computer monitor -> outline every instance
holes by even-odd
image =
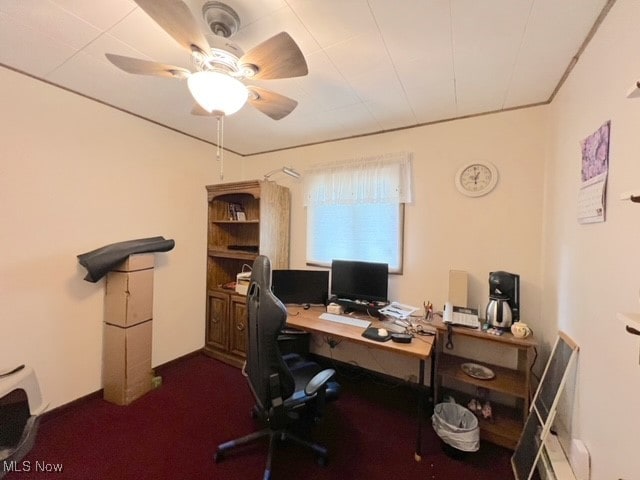
[[[333,260],[331,270],[331,294],[339,299],[358,300],[362,300],[376,302],[386,302],[388,293],[388,264],[359,261],[339,260]]]
[[[329,272],[324,270],[272,270],[272,290],[275,296],[279,298],[284,304],[313,304],[322,305],[326,304],[328,298],[329,280]]]

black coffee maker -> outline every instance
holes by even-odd
[[[486,313],[486,319],[490,326],[498,328],[506,329],[510,328],[511,324],[519,320],[519,275],[503,271],[489,272],[489,302]]]

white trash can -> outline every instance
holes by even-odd
[[[478,419],[471,411],[464,407],[455,403],[449,402],[437,404],[434,409],[434,413],[432,417],[432,424],[435,431],[444,443],[462,452],[475,452],[479,449],[480,443],[480,439]]]

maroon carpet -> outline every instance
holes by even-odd
[[[258,427],[251,417],[252,396],[239,370],[202,355],[197,355],[180,360],[157,371],[163,378],[163,385],[129,406],[119,407],[98,399],[90,399],[65,410],[63,414],[55,413],[41,423],[35,447],[18,466],[22,471],[9,473],[5,480],[48,479],[154,479],[204,479],[241,480],[262,479],[267,442],[246,447],[217,464],[212,460],[217,444],[252,432]],[[320,467],[310,452],[291,444],[277,450],[273,464],[273,480],[308,479],[346,479],[379,480],[439,479],[492,480],[512,479],[509,451],[483,442],[480,451],[458,461],[444,454],[438,439],[426,417],[421,462],[414,461],[416,434],[416,392],[403,388],[390,388],[366,379],[357,381],[339,377],[343,390],[339,399],[329,405],[324,420],[314,429],[313,438],[329,448],[329,465]],[[63,469],[62,473],[41,471]]]

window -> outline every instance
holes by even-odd
[[[402,273],[402,258],[404,203],[411,201],[411,160],[409,154],[401,153],[336,163],[316,167],[305,172],[305,204],[307,208],[307,264],[330,266],[332,259],[344,259],[388,263],[390,272]]]

